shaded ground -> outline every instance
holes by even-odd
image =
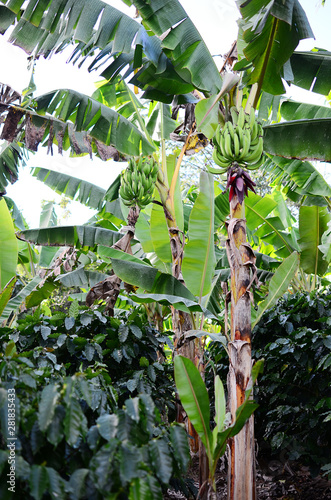
[[[291,463],[291,467],[276,460],[272,460],[262,467],[258,467],[257,474],[257,496],[258,500],[272,499],[273,500],[331,500],[331,482],[322,476],[312,477],[308,468],[300,465]],[[227,496],[227,479],[225,469],[217,474],[217,500],[226,500]],[[189,474],[197,485],[198,477],[198,463],[194,461]],[[169,490],[164,500],[186,499],[183,495]]]

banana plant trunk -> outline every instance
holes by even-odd
[[[253,280],[252,275],[252,268],[255,273],[255,259],[254,254],[246,239],[246,227],[244,202],[240,203],[235,195],[230,202],[230,220],[228,224],[228,238],[226,244],[227,254],[231,271],[231,340],[229,344],[229,364],[228,383],[229,407],[233,420],[237,409],[243,402],[245,398],[245,391],[249,388],[252,364],[251,355],[251,293],[250,288]],[[251,416],[239,434],[229,440],[228,447],[228,462],[229,466],[228,479],[228,500],[256,500],[254,436],[254,422]]]

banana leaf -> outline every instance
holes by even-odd
[[[0,146],[0,196],[6,195],[6,188],[8,184],[12,184],[16,182],[18,178],[18,169],[20,165],[25,164],[24,157],[24,153],[20,146],[16,142],[8,143],[7,141],[3,141],[3,142]]]
[[[123,236],[117,232],[99,227],[89,226],[54,226],[56,227],[34,229],[18,232],[17,237],[22,240],[38,245],[53,246],[76,246],[77,248],[84,247],[94,247],[99,244],[110,247]]]
[[[14,297],[9,300],[0,317],[0,323],[5,320],[9,318],[10,314],[13,312],[18,312],[20,307],[22,306],[25,300],[30,294],[39,284],[43,279],[38,276],[36,276]]]
[[[255,2],[239,0],[236,1],[242,17],[239,24],[240,28],[239,41],[238,45],[242,52],[239,49],[239,61],[234,67],[235,71],[251,67],[246,75],[245,82],[249,84],[258,83],[259,89],[274,95],[285,93],[285,89],[282,80],[284,64],[289,60],[300,40],[314,36],[309,24],[305,13],[298,0],[293,0],[286,2],[278,0],[269,3],[262,1]]]
[[[32,175],[59,194],[64,194],[71,199],[79,202],[91,208],[101,211],[105,204],[104,199],[106,192],[105,190],[91,183],[75,177],[48,169],[36,167],[32,169]]]
[[[70,59],[74,63],[81,65],[85,62],[89,62],[88,70],[90,71],[108,63],[102,74],[108,80],[115,78],[124,68],[128,68],[123,77],[128,78],[137,67],[149,72],[149,76],[140,74],[140,86],[146,90],[148,85],[157,90],[163,84],[166,68],[174,85],[172,89],[173,94],[183,94],[183,82],[190,93],[195,87],[214,93],[221,87],[221,79],[213,59],[195,27],[178,1],[172,0],[166,4],[158,2],[149,3],[142,1],[134,2],[142,17],[145,25],[153,30],[148,32],[143,25],[115,8],[99,0],[91,2],[84,0],[50,0],[46,10],[43,2],[29,0],[22,6],[22,2],[16,2],[3,0],[0,25],[0,33],[4,33],[15,23],[9,41],[23,48],[26,52],[47,57],[66,48],[74,42],[74,50]],[[169,34],[161,41],[159,36],[169,30]],[[157,82],[152,85],[151,78]]]
[[[4,288],[9,281],[16,275],[16,271],[18,255],[18,246],[13,223],[10,212],[3,197],[0,201],[0,291]]]
[[[331,217],[326,207],[321,207],[313,206],[309,207],[301,205],[299,213],[299,236],[300,234],[299,244],[301,252],[300,257],[300,266],[306,273],[323,276],[328,268],[329,262],[327,261],[319,248],[322,242],[322,236],[328,228]]]
[[[214,180],[213,175],[201,171],[200,182],[200,191],[192,209],[190,216],[188,233],[189,239],[186,245],[182,265],[182,274],[187,287],[193,294],[199,297],[199,302],[201,302],[203,296],[208,294],[211,289],[216,262],[214,250]]]
[[[310,52],[297,51],[291,56],[290,63],[292,75],[290,79],[292,83],[307,90],[324,95],[328,95],[330,91],[331,67],[331,52],[320,49],[314,49]]]
[[[50,92],[41,96],[36,99],[37,107],[37,113],[42,114],[47,113],[52,114],[59,120],[63,122],[70,120],[74,122],[75,126],[75,131],[89,131],[90,136],[106,145],[113,145],[116,149],[125,154],[138,156],[142,150],[146,154],[151,154],[154,148],[139,129],[128,120],[114,110],[90,97],[74,90],[65,89]]]
[[[276,270],[274,275],[270,281],[268,297],[258,304],[258,309],[256,310],[252,308],[252,321],[251,326],[252,330],[261,318],[265,311],[273,306],[279,297],[280,298],[286,291],[298,268],[300,259],[298,252],[293,252],[290,256],[285,259]]]
[[[254,232],[254,236],[262,239],[265,244],[271,244],[274,248],[275,252],[280,256],[289,256],[296,247],[296,242],[289,232],[287,232],[280,217],[272,215],[277,206],[277,202],[269,195],[264,196],[263,198],[255,194],[250,194],[245,200],[246,217],[247,227],[249,230]]]
[[[279,186],[281,185],[283,190],[287,197],[297,202],[302,200],[303,204],[310,204],[308,200],[313,199],[313,204],[324,205],[330,205],[328,200],[331,196],[331,188],[324,178],[310,162],[306,161],[296,160],[284,158],[277,156],[272,156],[263,164],[263,173],[268,174],[272,185]],[[317,202],[316,197],[320,200]]]
[[[331,118],[316,118],[314,119],[306,119],[290,121],[287,122],[264,126],[264,152],[274,155],[280,155],[287,158],[293,159],[310,160],[331,161]]]
[[[281,104],[280,110],[282,117],[289,121],[305,119],[331,118],[331,108],[329,107],[297,102],[292,100],[286,100]]]

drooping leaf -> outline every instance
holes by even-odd
[[[138,500],[142,499],[147,500],[159,500],[162,496],[162,490],[160,485],[158,481],[151,475],[147,475],[146,477],[140,478],[136,478],[131,482],[130,487],[129,496],[129,500]]]
[[[247,73],[246,82],[250,84],[257,82],[260,88],[264,91],[274,95],[281,94],[285,91],[282,81],[284,64],[289,60],[300,40],[305,38],[314,37],[304,11],[298,0],[293,0],[286,2],[279,0],[269,3],[264,1],[254,2],[246,2],[242,0],[236,0],[243,19],[239,23],[241,33],[240,37],[243,54],[239,54],[239,62],[234,66],[237,70],[246,68],[252,65],[252,69]]]
[[[71,272],[62,275],[58,278],[64,286],[71,287],[91,288],[101,281],[107,278],[108,276],[107,274],[94,271],[85,270],[83,267],[81,267]]]
[[[46,281],[41,285],[43,286],[39,286],[28,295],[25,300],[27,309],[28,308],[35,307],[39,305],[43,300],[47,299],[54,290],[55,289],[57,285],[51,281]]]
[[[114,272],[122,281],[140,287],[148,292],[176,296],[188,299],[195,303],[195,298],[185,286],[178,280],[169,274],[161,273],[156,269],[142,263],[126,262],[124,265],[124,261],[117,259],[112,259],[112,264]]]
[[[298,268],[300,259],[298,252],[293,252],[290,256],[285,259],[275,272],[274,275],[270,281],[268,297],[258,304],[258,310],[252,309],[252,322],[251,324],[252,330],[259,321],[266,310],[274,305],[277,299],[283,295],[287,290],[291,281],[295,274]]]
[[[46,467],[47,472],[48,476],[49,486],[49,490],[51,497],[53,500],[57,500],[65,497],[65,491],[66,483],[60,475],[54,468],[50,467]]]
[[[71,490],[71,494],[73,495],[74,500],[81,498],[81,497],[85,490],[85,480],[89,473],[89,469],[83,468],[79,469],[76,469],[71,475],[69,481],[69,486]]]
[[[331,118],[316,118],[312,119],[308,119],[291,121],[264,126],[264,148],[265,152],[275,155],[280,155],[284,157],[292,159],[311,160],[331,161]]]
[[[18,247],[14,227],[11,216],[6,203],[4,199],[0,199],[0,204],[0,292],[16,273],[18,253]]]
[[[327,201],[321,198],[331,198],[331,188],[319,171],[310,163],[306,161],[288,159],[277,156],[272,156],[263,164],[263,171],[270,176],[272,185],[279,186],[281,185],[287,197],[295,201],[302,199],[305,205],[312,196],[316,205],[316,197],[320,197],[319,205],[323,204],[327,206]]]
[[[160,1],[152,2],[145,0],[134,0],[133,2],[145,22],[158,37],[168,32],[162,40],[161,46],[166,56],[172,61],[175,70],[185,81],[190,83],[196,88],[216,94],[221,87],[221,79],[216,66],[208,50],[199,33],[178,0],[169,0],[165,3]]]
[[[300,234],[299,244],[301,252],[300,259],[300,265],[306,273],[322,276],[325,272],[328,266],[328,262],[323,257],[323,255],[319,247],[323,233],[327,230],[331,217],[327,209],[324,207],[310,206],[312,207],[302,206],[301,205],[299,213],[299,236]]]
[[[280,218],[273,216],[273,211],[277,206],[276,200],[275,202],[269,194],[263,197],[255,194],[250,194],[245,200],[246,218],[247,226],[250,231],[254,231],[254,235],[259,237],[267,244],[272,244],[277,254],[284,257],[292,253],[296,243],[291,236],[291,234],[286,232],[282,222]]]
[[[15,142],[9,143],[5,140],[0,147],[0,194],[3,195],[6,193],[6,188],[8,184],[12,184],[16,182],[18,178],[18,169],[20,164],[24,164],[24,154],[20,146]]]
[[[146,154],[151,154],[154,148],[139,129],[128,120],[114,110],[81,93],[69,89],[50,92],[41,96],[36,99],[38,105],[37,110],[39,114],[46,113],[53,114],[59,120],[66,123],[69,119],[73,121],[77,132],[88,130],[90,136],[106,145],[112,145],[121,152],[128,155],[134,155],[138,156],[142,151]]]
[[[206,317],[213,317],[212,313],[193,300],[188,299],[184,297],[176,296],[165,293],[146,293],[144,294],[135,294],[131,296],[132,301],[138,303],[151,303],[156,302],[163,305],[168,306],[173,306],[175,309],[183,311],[188,313],[193,312],[204,312]]]
[[[66,246],[87,247],[94,247],[98,244],[111,247],[111,246],[122,237],[118,232],[94,226],[56,226],[54,227],[28,230],[19,232],[16,236],[20,239],[37,245],[56,246]]]
[[[33,168],[32,175],[59,194],[65,194],[66,197],[79,202],[91,208],[101,211],[105,203],[104,198],[106,191],[98,186],[88,182],[72,176],[44,168]]]
[[[212,435],[210,428],[210,411],[208,394],[204,383],[198,370],[190,359],[177,355],[174,360],[175,372],[175,382],[181,402],[186,412],[201,440],[206,448],[207,456],[211,458]]]
[[[182,271],[185,282],[188,288],[193,294],[198,296],[199,300],[210,291],[216,262],[214,251],[214,185],[213,176],[203,171],[200,178],[200,191],[190,214],[189,227],[189,240],[185,248],[184,257],[182,265]]]
[[[331,65],[331,52],[322,49],[318,50],[314,49],[310,52],[303,52],[297,51],[291,56],[290,63],[293,76],[291,79],[294,84],[307,90],[327,96],[330,91]]]

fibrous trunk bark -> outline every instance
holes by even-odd
[[[237,409],[245,400],[245,392],[249,387],[251,376],[251,294],[250,287],[256,276],[255,259],[254,254],[246,239],[246,225],[244,207],[244,203],[239,203],[236,195],[230,202],[231,215],[228,227],[227,253],[231,271],[231,341],[229,345],[229,366],[228,383],[229,407],[233,421]],[[229,440],[228,453],[229,474],[228,481],[228,500],[256,500],[254,433],[254,422],[252,416],[247,422],[239,434]]]

